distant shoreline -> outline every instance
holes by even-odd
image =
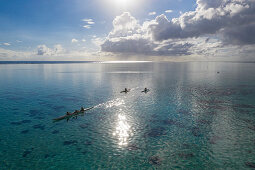
[[[3,64],[71,64],[88,63],[107,63],[111,64],[118,63],[139,63],[154,62],[158,63],[171,62],[175,63],[174,61],[0,61],[0,65]],[[255,62],[255,61],[177,61],[176,63],[191,62],[214,62],[219,63],[217,62],[232,63],[247,63],[254,64]]]

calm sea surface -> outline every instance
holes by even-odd
[[[12,64],[0,64],[0,169],[125,169],[247,169],[255,167],[255,63],[235,63],[203,62],[177,63],[151,63],[106,63]],[[53,122],[52,119],[63,115],[68,111],[72,112],[81,107],[96,107],[75,119]],[[128,94],[119,92],[126,87],[132,89]],[[146,87],[151,90],[146,94],[140,92]]]

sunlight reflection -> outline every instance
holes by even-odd
[[[119,142],[118,144],[121,146],[129,144],[128,143],[128,139],[130,135],[130,126],[127,122],[126,117],[125,115],[119,114],[118,116],[118,120],[116,128],[116,130],[113,134],[113,136],[116,136],[118,138]]]
[[[117,98],[117,99],[109,101],[110,102],[105,103],[106,107],[106,108],[110,108],[114,106],[119,106],[124,104],[125,103],[123,99]]]

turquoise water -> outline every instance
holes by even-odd
[[[255,166],[255,63],[249,63],[189,62],[191,63],[92,63],[28,64],[0,64],[0,169],[157,169],[248,169]],[[63,115],[68,111],[74,111],[82,106],[87,107],[96,106],[93,110],[88,111],[85,115],[66,121],[53,122],[52,119]],[[131,88],[130,92],[126,94],[119,92],[126,87]],[[141,92],[146,87],[151,90],[146,94]]]

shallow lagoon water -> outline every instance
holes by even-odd
[[[254,63],[235,63],[203,62],[171,63],[87,63],[35,64],[0,64],[0,163],[1,169],[177,169],[247,169],[255,167],[255,72]],[[96,106],[84,115],[68,121],[53,122],[52,119],[63,115],[68,111],[73,111],[82,107]],[[131,88],[131,92],[126,94],[120,93],[126,87]],[[147,94],[141,92],[144,87],[151,89]]]

